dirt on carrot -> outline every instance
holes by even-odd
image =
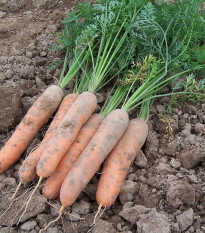
[[[59,108],[46,133],[41,144],[40,144],[38,148],[31,152],[24,161],[19,169],[19,177],[22,182],[29,182],[33,180],[37,175],[36,174],[36,167],[45,148],[48,141],[53,135],[57,129],[64,117],[69,108],[73,103],[77,97],[77,95],[75,94],[70,94],[65,97],[62,102]]]

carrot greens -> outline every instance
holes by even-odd
[[[198,13],[197,8],[198,4],[191,5],[185,12],[178,8],[180,4],[185,4],[177,1],[177,5],[168,3],[159,6],[149,3],[144,6],[137,16],[132,26],[131,36],[136,40],[136,51],[133,62],[129,65],[125,73],[117,82],[118,86],[110,101],[102,110],[102,114],[106,115],[114,109],[121,101],[124,97],[122,108],[128,112],[140,106],[139,117],[147,120],[149,116],[149,110],[155,98],[158,97],[177,95],[194,97],[198,99],[204,99],[204,79],[197,82],[191,77],[199,71],[203,71],[205,66],[198,63],[190,64],[183,60],[189,50],[194,48],[201,39],[205,28],[200,32],[204,23],[203,13]],[[175,86],[169,93],[165,94],[162,92],[163,88],[174,83],[178,85],[178,90]],[[165,16],[164,8],[169,9],[169,15]],[[194,73],[187,76],[184,76],[189,73]],[[172,6],[176,10],[172,11]],[[116,101],[118,98],[119,102]]]

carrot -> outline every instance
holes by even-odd
[[[53,173],[46,181],[42,190],[42,194],[46,197],[50,199],[55,199],[59,196],[60,190],[60,188],[67,174],[75,163],[82,152],[88,144],[99,127],[101,123],[104,118],[102,115],[98,114],[93,114],[89,120],[83,125],[78,134],[74,142],[73,142],[71,146],[61,160],[57,167]]]
[[[95,109],[97,104],[97,100],[95,95],[89,92],[84,92],[78,96],[76,100],[74,105],[68,110],[63,120],[53,136],[49,141],[40,159],[36,169],[37,175],[41,178],[45,178],[49,176],[53,173],[61,159],[71,145],[75,139],[79,131],[82,126],[89,118]]]
[[[123,135],[111,152],[105,162],[103,166],[102,173],[98,185],[96,196],[99,205],[104,207],[108,207],[114,203],[120,191],[123,181],[126,177],[127,171],[132,163],[136,156],[137,151],[139,151],[143,145],[146,139],[148,132],[148,128],[146,123],[144,120],[137,118],[139,119],[134,119],[130,121],[128,127]]]
[[[39,177],[38,183],[33,190],[26,204],[23,212],[19,219],[19,223],[22,217],[27,210],[28,206],[31,201],[34,194],[40,185],[41,181],[52,174],[56,168],[62,157],[68,149],[77,136],[78,132],[82,126],[89,118],[95,109],[97,104],[97,100],[95,95],[89,92],[84,92],[77,97],[74,104],[69,108],[59,126],[53,136],[48,142],[41,156],[36,168],[36,172]]]
[[[70,94],[66,96],[65,96],[56,114],[47,131],[44,137],[42,142],[38,148],[28,155],[22,164],[19,170],[19,175],[21,182],[29,182],[33,180],[36,176],[36,167],[45,148],[49,139],[53,136],[57,128],[60,124],[64,117],[67,111],[70,107],[77,97],[77,94]]]
[[[60,215],[63,209],[68,206],[72,205],[77,198],[80,193],[84,188],[96,172],[103,161],[110,152],[122,135],[126,129],[128,124],[129,119],[128,115],[123,109],[118,109],[111,112],[102,122],[102,123],[90,142],[81,155],[70,171],[67,175],[64,181],[60,190],[60,199],[62,205]]]
[[[44,93],[36,100],[18,126],[10,138],[0,152],[0,173],[2,173],[17,161],[20,157],[23,152],[34,137],[40,128],[49,120],[50,116],[54,113],[61,101],[63,97],[63,90],[59,86],[53,85],[46,89]]]

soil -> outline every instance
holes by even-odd
[[[149,134],[143,149],[137,154],[136,159],[130,168],[126,179],[116,202],[111,208],[105,209],[93,228],[92,223],[98,207],[95,197],[97,185],[100,174],[96,174],[91,181],[83,191],[74,205],[68,208],[60,220],[48,228],[47,232],[52,233],[64,232],[69,233],[82,232],[103,233],[114,233],[118,232],[129,233],[144,233],[195,232],[200,233],[205,232],[205,143],[205,104],[201,103],[195,104],[183,103],[173,109],[173,115],[164,114],[170,99],[166,97],[157,101],[152,108],[149,124]],[[65,13],[71,10],[79,1],[35,0],[30,1],[22,0],[17,1],[11,0],[0,1],[0,148],[6,142],[30,106],[49,84],[56,83],[61,71],[60,66],[48,71],[48,66],[52,61],[60,59],[63,55],[59,52],[55,52],[48,49],[49,45],[57,41],[56,35],[62,28],[61,20],[65,17]],[[27,184],[23,186],[14,202],[8,199],[13,193],[19,181],[18,176],[18,169],[26,155],[42,138],[48,125],[46,125],[39,132],[27,150],[18,162],[4,173],[0,175],[0,233],[30,232],[34,233],[46,226],[48,222],[57,217],[60,204],[59,200],[51,201],[41,195],[41,188],[35,194],[25,213],[23,213],[25,201],[36,183]],[[98,94],[99,104],[106,98],[107,90],[103,94]],[[131,118],[137,117],[137,110],[131,114]],[[67,94],[72,91],[72,84],[66,90]]]

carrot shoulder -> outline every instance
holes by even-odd
[[[97,100],[95,95],[89,92],[84,92],[77,97],[74,104],[69,109],[66,114],[63,120],[53,136],[49,141],[43,153],[37,166],[37,175],[40,177],[45,178],[49,176],[53,173],[61,159],[71,145],[75,139],[79,131],[82,126],[89,118],[92,114],[95,109],[97,104]]]
[[[120,191],[123,181],[126,177],[127,171],[135,158],[137,151],[139,151],[143,145],[147,137],[148,129],[146,122],[140,119],[135,119],[130,121],[127,129],[106,160],[103,166],[102,173],[98,185],[96,196],[99,205],[106,207],[108,207],[114,203]]]
[[[71,146],[61,160],[57,167],[53,173],[46,181],[42,190],[43,195],[50,199],[54,199],[58,197],[60,192],[60,188],[67,174],[70,170],[79,157],[82,152],[88,144],[99,127],[101,123],[104,118],[102,115],[98,114],[93,114],[87,122],[83,125],[78,134],[74,142],[73,142]]]
[[[49,140],[54,134],[64,117],[66,113],[77,97],[77,94],[70,94],[66,96],[65,96],[58,110],[45,135],[42,142],[39,147],[28,155],[22,164],[19,170],[19,177],[22,182],[29,182],[33,180],[36,176],[36,167],[45,148]]]
[[[60,190],[60,199],[62,204],[62,208],[72,205],[79,195],[84,188],[96,172],[106,157],[110,152],[122,135],[126,129],[129,121],[128,114],[124,110],[118,109],[111,112],[102,122],[102,123],[90,142],[81,155],[70,171],[67,175],[64,181]]]
[[[55,111],[59,105],[63,97],[63,90],[59,86],[53,85],[46,89],[44,93],[36,100],[18,126],[10,138],[0,152],[0,173],[2,173],[17,161],[20,157],[20,156],[34,137],[40,128],[48,121],[50,117]]]

